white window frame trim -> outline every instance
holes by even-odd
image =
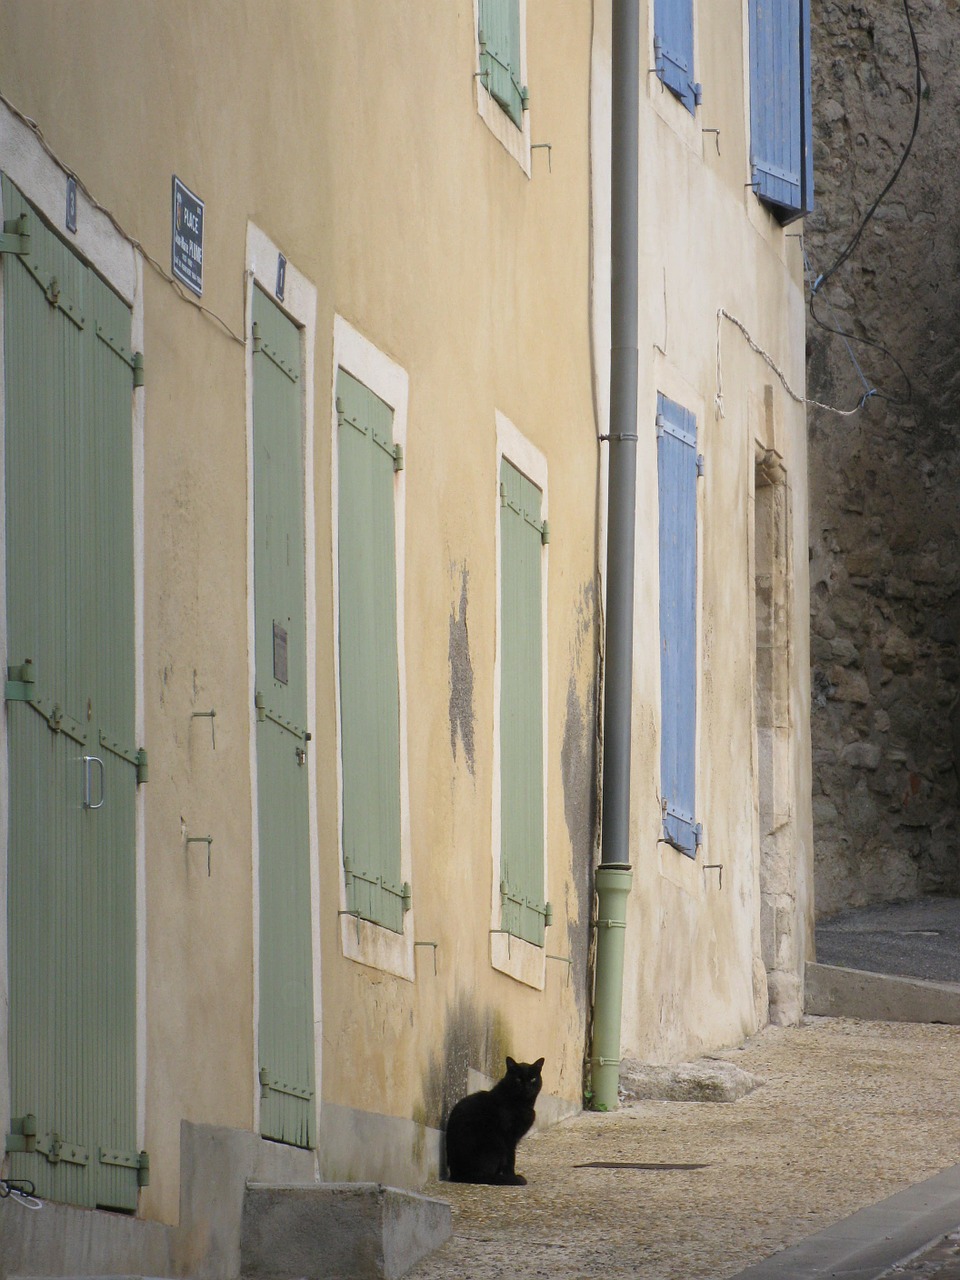
[[[338,369],[352,375],[393,409],[393,440],[406,452],[409,374],[340,315],[335,315],[330,409],[332,446],[331,469],[333,636],[337,745],[338,863],[340,940],[344,957],[410,981],[415,981],[414,952],[415,908],[404,912],[402,935],[349,913],[343,859],[343,790],[342,715],[339,651],[339,426],[336,405],[336,386]],[[396,560],[396,599],[400,758],[400,881],[413,885],[411,821],[410,817],[404,605],[405,561],[405,470],[394,475],[394,512]]]
[[[526,985],[542,991],[545,985],[546,945],[537,946],[523,939],[502,932],[501,877],[501,714],[500,710],[502,661],[502,578],[501,513],[499,480],[502,462],[504,458],[541,490],[541,519],[547,521],[549,512],[546,456],[528,440],[504,414],[495,410],[497,443],[495,496],[496,630],[493,693],[492,871],[490,929],[491,967]],[[548,586],[549,544],[543,544],[541,556],[541,644],[543,767],[542,793],[543,803],[543,872],[545,901],[549,901],[548,816],[548,627]]]

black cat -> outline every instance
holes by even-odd
[[[446,1151],[450,1181],[498,1185],[526,1185],[526,1179],[514,1171],[517,1143],[535,1122],[534,1104],[542,1086],[541,1072],[544,1061],[542,1057],[533,1064],[518,1063],[508,1056],[506,1060],[506,1074],[491,1090],[474,1093],[459,1101],[451,1111],[446,1127]]]

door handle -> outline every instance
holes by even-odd
[[[96,810],[103,807],[105,799],[105,772],[103,759],[95,756],[85,755],[82,758],[84,768],[83,785],[83,809]],[[97,803],[92,803],[91,768],[94,764],[99,766],[100,797]]]

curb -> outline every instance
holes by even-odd
[[[960,1165],[956,1165],[885,1200],[861,1210],[831,1227],[738,1273],[728,1280],[877,1280],[894,1266],[905,1261],[960,1224]]]

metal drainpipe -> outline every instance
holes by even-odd
[[[594,1107],[609,1110],[617,1108],[627,899],[633,881],[629,857],[630,792],[638,379],[638,264],[639,0],[613,0],[611,162],[611,343],[606,612],[604,675],[601,863],[596,874],[598,905],[594,1022],[591,1062]]]

